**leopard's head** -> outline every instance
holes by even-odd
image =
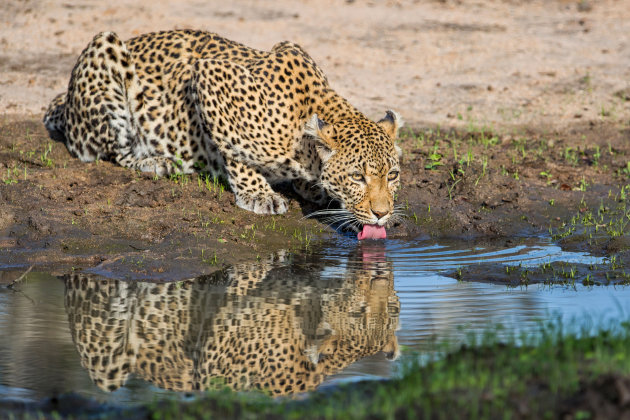
[[[368,227],[385,232],[384,228],[392,221],[395,215],[394,196],[400,184],[400,166],[399,162],[400,150],[395,144],[398,131],[403,123],[401,118],[395,111],[387,111],[386,116],[377,122],[355,116],[330,124],[320,119],[315,114],[306,125],[306,133],[316,139],[316,147],[322,162],[320,181],[321,185],[330,196],[338,200],[345,211],[346,220],[339,214],[338,219],[347,226],[362,232]]]

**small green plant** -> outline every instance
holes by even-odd
[[[9,185],[14,184],[18,182],[19,170],[15,167],[13,168],[8,168],[7,171],[6,175],[2,180],[5,185]]]
[[[538,174],[542,177],[546,178],[547,182],[547,184],[548,186],[551,182],[552,174],[545,171],[542,171]]]
[[[573,166],[577,166],[578,162],[578,154],[576,150],[574,148],[570,147],[566,147],[563,152],[563,158],[569,163]]]
[[[432,170],[444,165],[441,161],[442,157],[442,155],[436,152],[432,152],[428,157],[425,164],[425,169]]]
[[[627,198],[626,190],[625,186],[621,188],[620,191],[619,197],[621,201],[625,201]]]
[[[580,185],[579,183],[578,189],[584,193],[589,185],[586,181],[584,177],[583,175],[580,181]]]
[[[176,155],[176,158],[174,162],[175,169],[181,170],[181,169],[183,166],[183,161],[180,155]]]
[[[455,181],[458,173],[460,172],[458,171],[454,171],[456,170],[452,169],[450,170],[449,171],[449,175],[451,179],[451,180]]]
[[[218,263],[218,258],[215,250],[212,256],[206,256],[205,253],[205,249],[201,249],[201,258],[202,262],[203,262],[210,265],[217,265]]]
[[[460,178],[458,179],[448,187],[448,191],[449,199],[451,200],[453,199],[452,194],[453,191],[455,187],[462,179],[463,178]]]
[[[477,185],[482,178],[486,175],[486,172],[488,164],[488,160],[487,156],[482,156],[481,158],[482,168],[482,172],[476,180],[475,182],[475,186],[477,186]]]
[[[521,154],[521,158],[524,159],[526,158],[528,153],[526,149],[527,141],[525,138],[521,138],[517,139],[514,139],[512,143],[516,149]]]
[[[47,167],[53,167],[54,165],[53,161],[49,156],[52,150],[52,144],[48,143],[46,148],[42,154],[40,156],[40,161]]]
[[[599,160],[601,157],[601,153],[600,148],[597,144],[594,148],[593,158],[593,162],[594,166],[598,166],[599,164]]]

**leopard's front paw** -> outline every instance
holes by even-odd
[[[270,193],[258,193],[254,194],[248,193],[239,193],[236,194],[236,204],[240,207],[258,214],[284,214],[288,209],[288,205],[286,200],[280,195],[274,192]]]

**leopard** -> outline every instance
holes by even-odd
[[[282,214],[288,211],[288,200],[272,186],[291,183],[294,191],[306,201],[339,209],[334,216],[356,231],[365,225],[388,226],[396,220],[395,193],[400,185],[400,149],[395,142],[404,121],[396,111],[388,110],[380,121],[372,121],[333,90],[322,70],[300,45],[287,41],[277,43],[268,51],[255,49],[206,31],[183,29],[147,33],[124,41],[114,32],[99,32],[85,48],[73,68],[67,90],[53,99],[44,115],[43,122],[53,138],[62,138],[71,154],[85,162],[106,160],[125,167],[162,176],[203,172],[225,180],[234,194],[236,206],[260,214]]]
[[[288,396],[315,390],[323,381],[359,359],[381,353],[392,361],[400,355],[396,333],[399,328],[400,302],[394,289],[392,261],[367,262],[360,270],[353,267],[334,275],[322,276],[323,270],[331,268],[329,261],[302,263],[293,256],[289,265],[286,254],[277,253],[257,263],[242,263],[212,274],[175,282],[161,283],[119,280],[77,271],[65,277],[65,305],[71,334],[82,364],[97,387],[109,392],[119,389],[132,375],[166,390],[188,392],[227,388],[242,391],[259,391],[275,396]]]

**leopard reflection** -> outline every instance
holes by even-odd
[[[382,351],[390,360],[398,356],[398,345],[395,333],[398,327],[400,304],[394,289],[391,263],[385,260],[382,247],[359,246],[350,256],[346,267],[334,266],[310,259],[289,264],[284,254],[275,255],[262,263],[238,265],[212,275],[174,283],[147,283],[110,280],[83,274],[73,274],[65,278],[65,300],[72,337],[84,366],[95,384],[105,390],[113,391],[122,386],[132,373],[163,388],[178,391],[200,390],[222,386],[234,389],[262,389],[275,395],[285,395],[314,389],[328,376],[338,372],[359,359]],[[335,274],[322,275],[322,271],[332,269]]]

